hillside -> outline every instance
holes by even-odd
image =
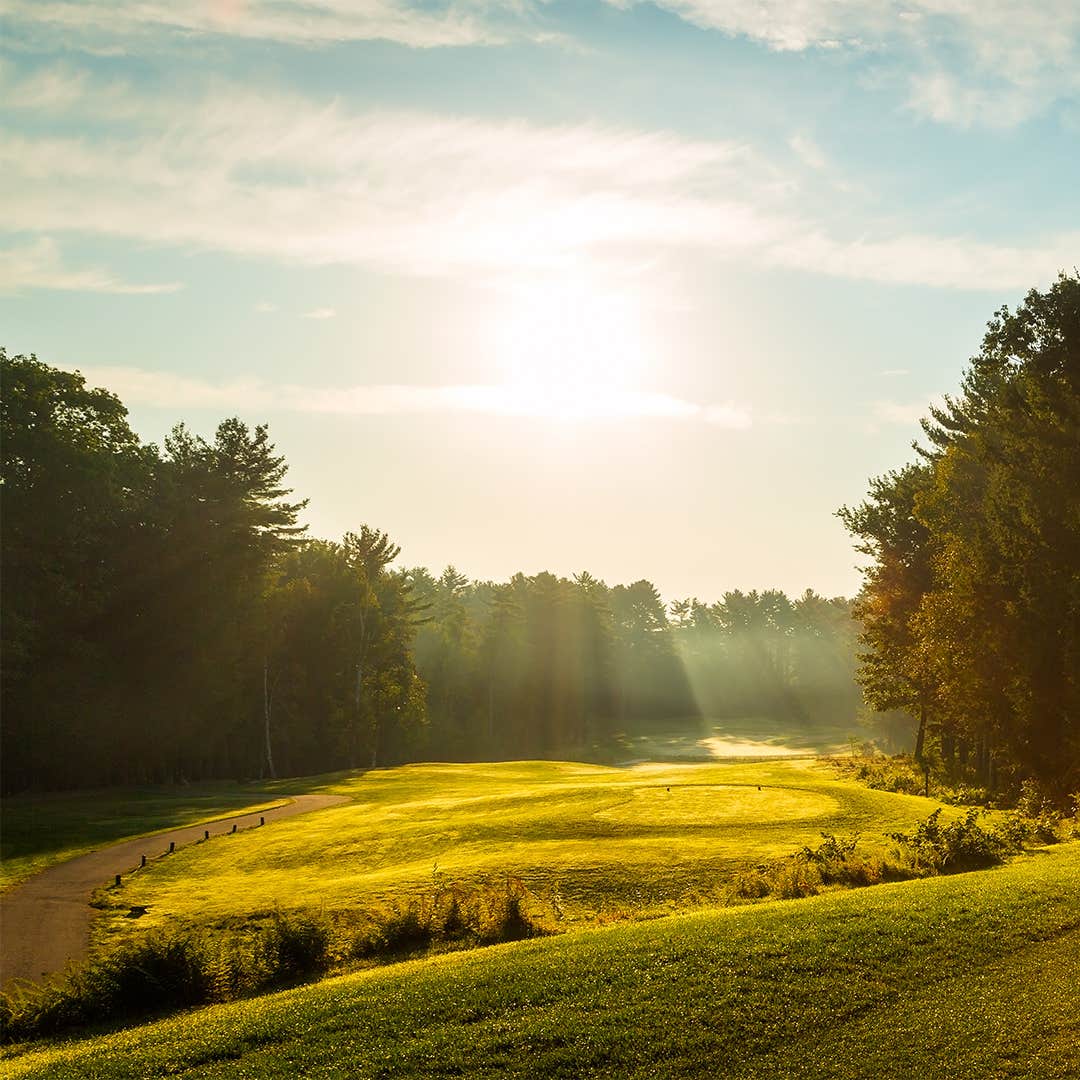
[[[1080,1019],[1073,990],[1080,975],[1080,844],[1072,843],[1016,860],[1000,869],[742,908],[709,911],[397,965],[238,1004],[208,1008],[145,1027],[15,1055],[4,1064],[10,1077],[143,1078],[183,1072],[186,1077],[565,1076],[921,1076],[1065,1078],[1080,1073]]]

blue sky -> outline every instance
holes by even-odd
[[[669,599],[693,594],[710,601],[732,586],[853,593],[856,557],[832,511],[861,497],[869,477],[906,461],[928,402],[955,387],[991,313],[1080,263],[1080,5],[1071,0],[1026,5],[995,0],[662,0],[506,0],[277,0],[192,3],[0,0],[0,344],[83,373],[122,395],[139,433],[158,441],[178,419],[206,433],[227,414],[267,422],[309,507],[312,534],[333,538],[365,522],[390,531],[408,564],[457,565],[473,577],[587,569],[613,583],[649,576]]]

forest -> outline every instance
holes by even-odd
[[[1016,788],[1028,778],[1061,797],[1080,789],[1080,276],[1062,274],[1045,294],[1033,289],[1014,313],[1003,307],[991,320],[979,353],[970,361],[958,393],[928,411],[915,462],[873,481],[866,501],[839,514],[870,561],[855,614],[864,629],[860,679],[869,703],[876,708],[900,708],[919,719],[915,757],[934,761],[949,774],[969,773],[991,790]]]
[[[507,582],[473,581],[450,565],[440,573],[397,565],[401,550],[385,532],[362,523],[338,542],[310,538],[268,429],[227,418],[208,440],[179,423],[160,447],[139,440],[118,397],[29,356],[1,354],[3,386],[3,786],[7,790],[304,774],[415,761],[548,757],[609,760],[625,736],[699,718],[769,716],[781,727],[854,716],[862,710],[900,710],[918,721],[916,758],[994,789],[1032,779],[1062,794],[1080,784],[1080,280],[1063,275],[1046,293],[1031,292],[1018,310],[997,313],[957,395],[929,411],[916,463],[872,481],[866,501],[838,512],[869,561],[857,600],[734,590],[712,603],[689,597],[666,604],[649,580],[610,586],[590,573],[516,575]]]
[[[780,591],[732,591],[713,604],[689,598],[667,605],[648,580],[610,587],[594,575],[517,574],[508,582],[472,581],[451,566],[439,573],[396,566],[400,551],[386,533],[363,524],[337,542],[309,538],[300,520],[305,505],[285,485],[287,467],[265,428],[228,418],[208,440],[178,424],[160,448],[139,441],[117,396],[29,356],[3,355],[3,779],[5,790],[292,775],[422,760],[610,756],[622,736],[704,716],[768,715],[783,723],[806,723],[824,715],[854,717],[860,694],[854,680],[856,630],[848,601],[806,594],[793,601]]]

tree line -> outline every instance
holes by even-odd
[[[699,718],[765,714],[784,721],[853,715],[859,700],[853,677],[855,627],[848,602],[808,594],[792,602],[781,592],[732,592],[711,606],[692,598],[666,606],[652,582],[610,586],[590,575],[517,574],[509,582],[471,581],[450,566],[437,577],[424,568],[397,568],[399,549],[385,533],[364,525],[335,542],[309,538],[299,518],[306,504],[285,487],[286,465],[264,427],[226,419],[209,440],[178,424],[160,447],[139,441],[117,396],[29,356],[9,356],[0,348],[2,461],[2,779],[5,790],[302,774],[422,759],[605,755],[625,736]]]
[[[1047,292],[1031,291],[1014,313],[1004,306],[991,320],[981,348],[966,369],[960,389],[922,422],[926,445],[915,444],[918,460],[873,481],[866,501],[839,514],[870,559],[856,612],[864,628],[861,683],[873,707],[903,709],[919,719],[916,756],[994,789],[1014,788],[1028,778],[1063,796],[1080,788],[1080,277],[1062,274]]]

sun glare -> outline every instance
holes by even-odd
[[[515,292],[499,328],[498,343],[500,360],[508,390],[528,404],[528,413],[557,419],[572,420],[618,416],[624,412],[626,399],[640,396],[640,386],[649,363],[639,309],[633,294],[612,292],[577,283],[549,285]]]

